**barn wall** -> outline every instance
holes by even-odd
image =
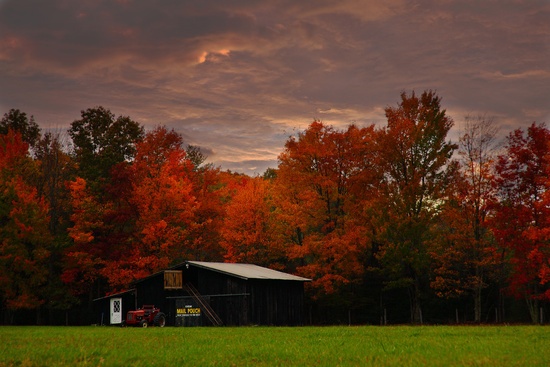
[[[181,289],[174,289],[164,290],[164,273],[160,273],[140,281],[136,283],[137,297],[137,301],[138,307],[148,304],[154,305],[159,308],[166,315],[167,325],[175,325],[176,319],[176,305],[174,299],[176,297],[180,297],[187,296],[187,292]]]
[[[211,296],[211,306],[224,322],[227,325],[303,325],[303,301],[304,293],[303,282],[265,279],[251,279],[247,280],[205,269],[195,269],[198,289],[201,294]]]
[[[303,325],[303,282],[275,280],[250,280],[251,300],[251,312],[250,319],[253,324],[266,325]]]
[[[250,324],[249,313],[249,302],[247,282],[246,280],[232,276],[200,268],[192,268],[191,271],[194,272],[197,280],[196,286],[201,294],[210,296],[210,304],[213,309],[223,321],[225,325],[237,326]]]

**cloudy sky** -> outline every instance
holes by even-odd
[[[443,105],[458,127],[466,115],[486,115],[494,118],[506,133],[517,127],[525,127],[534,121],[550,123],[550,0],[385,0],[226,0],[0,0],[0,111],[2,115],[13,107],[34,116],[43,129],[66,130],[72,121],[79,119],[81,110],[102,105],[117,115],[129,116],[148,128],[161,124],[180,132],[188,143],[202,147],[211,161],[222,168],[252,174],[262,174],[267,167],[275,167],[286,139],[316,119],[343,128],[351,123],[360,125],[385,124],[384,107],[397,105],[401,92],[435,90],[443,99]]]

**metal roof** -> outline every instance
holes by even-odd
[[[307,282],[312,280],[301,277],[252,264],[236,263],[203,262],[199,261],[187,261],[188,264],[199,267],[235,276],[244,279],[259,279],[282,280],[300,281]]]

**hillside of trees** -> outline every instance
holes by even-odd
[[[448,136],[455,123],[441,106],[441,98],[431,91],[403,93],[396,104],[386,108],[386,126],[350,126],[341,130],[317,120],[286,141],[277,166],[256,177],[226,171],[207,163],[199,147],[187,145],[180,134],[161,125],[149,131],[128,116],[117,116],[104,107],[88,108],[63,134],[43,133],[33,117],[15,108],[6,112],[0,122],[0,324],[87,324],[93,299],[127,289],[132,282],[186,260],[240,262],[256,264],[313,279],[306,286],[306,319],[313,324],[352,323],[440,323],[547,322],[550,318],[550,131],[544,123],[533,123],[529,128],[512,131],[500,142],[496,121],[485,117],[468,117],[460,125],[460,138],[453,143]]]

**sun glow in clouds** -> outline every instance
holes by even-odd
[[[199,56],[198,63],[201,64],[205,63],[207,60],[215,62],[220,60],[222,56],[223,57],[229,57],[231,51],[228,49],[222,49],[220,50],[211,52],[205,51]]]

